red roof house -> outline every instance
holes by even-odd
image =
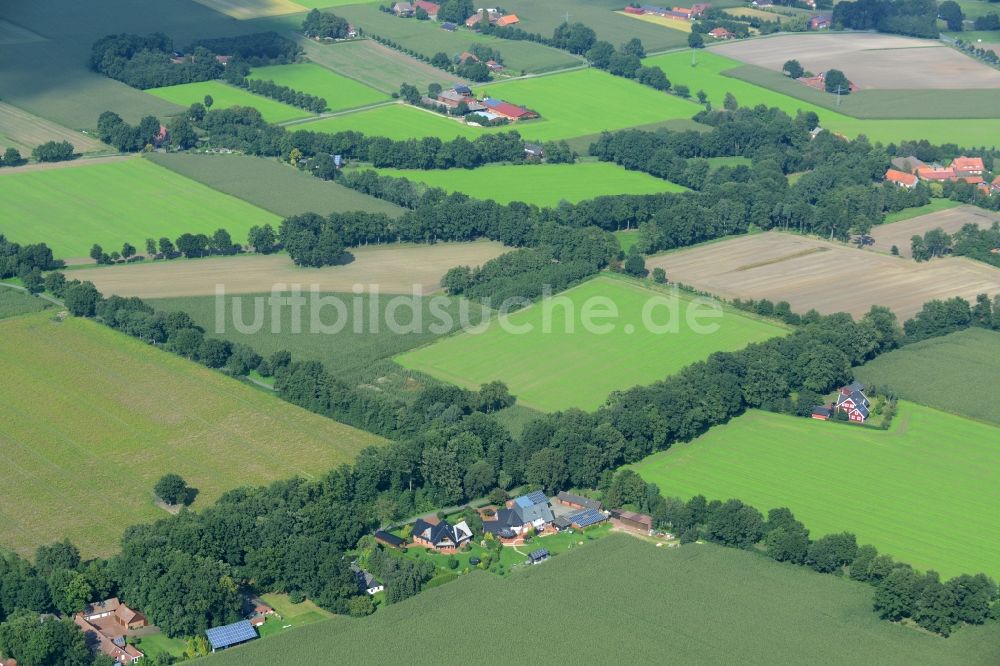
[[[708,32],[708,34],[712,37],[716,39],[721,39],[725,40],[732,39],[735,35],[726,29],[722,27],[718,27]]]
[[[519,18],[514,14],[511,14],[500,17],[496,22],[496,25],[499,27],[514,25],[519,23]]]
[[[902,187],[911,188],[915,187],[918,181],[918,176],[891,168],[887,170],[885,177],[885,181],[890,182]]]
[[[998,176],[991,182],[991,188],[995,193],[1000,193],[1000,176]]]
[[[425,0],[417,0],[413,2],[414,12],[417,8],[422,9],[432,18],[436,19],[440,6],[436,3]]]
[[[971,157],[959,156],[954,159],[951,164],[951,169],[955,171],[956,175],[960,177],[971,176],[981,176],[985,170],[983,159],[979,157]]]
[[[637,15],[641,15],[646,14],[644,10],[638,7],[627,6],[624,10],[625,13],[630,14]]]
[[[815,30],[828,29],[831,25],[831,19],[827,16],[814,16],[809,21],[809,29]]]
[[[507,118],[512,121],[534,118],[538,117],[538,113],[501,100],[490,98],[486,98],[484,103],[489,111],[497,115]]]
[[[948,168],[922,167],[917,169],[917,175],[921,180],[936,181],[947,181],[954,180],[956,175],[953,169]]]

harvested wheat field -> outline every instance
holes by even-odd
[[[68,141],[73,145],[76,152],[83,153],[109,148],[96,138],[83,133],[66,128],[9,104],[0,101],[0,145],[17,148],[25,158],[34,147],[49,141]]]
[[[831,68],[841,69],[851,81],[863,89],[986,89],[1000,87],[1000,72],[937,41],[870,33],[784,34],[763,39],[735,41],[712,47],[713,52],[753,65],[779,71],[787,60],[796,58],[806,70],[818,73]]]
[[[954,233],[967,224],[975,224],[983,228],[988,228],[995,222],[1000,222],[1000,214],[969,205],[964,205],[958,207],[939,211],[897,222],[874,227],[870,233],[875,242],[869,249],[889,253],[892,246],[896,245],[902,257],[911,257],[911,236],[922,235],[935,228],[940,228],[949,233]]]
[[[287,254],[259,255],[151,262],[74,270],[69,273],[70,278],[92,281],[103,294],[152,298],[210,295],[215,294],[217,285],[223,285],[226,294],[267,293],[277,284],[299,284],[305,292],[315,285],[323,292],[350,292],[357,284],[371,292],[373,284],[382,293],[410,293],[418,284],[423,293],[437,291],[445,271],[457,265],[479,265],[505,252],[503,244],[487,241],[467,243],[443,243],[425,246],[403,245],[387,245],[350,249],[355,259],[346,265],[316,269],[296,267]]]
[[[664,267],[670,280],[726,298],[785,300],[796,313],[814,309],[822,313],[847,312],[857,317],[868,311],[873,304],[890,307],[903,320],[911,317],[929,300],[959,296],[973,301],[978,293],[1000,294],[1000,269],[964,258],[951,258],[919,263],[812,238],[777,232],[768,232],[704,245],[655,257],[647,261],[647,268]]]

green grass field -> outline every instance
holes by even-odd
[[[657,381],[716,351],[740,349],[747,344],[784,334],[781,327],[725,309],[724,318],[700,321],[720,324],[717,331],[699,336],[686,321],[691,296],[650,289],[632,281],[603,275],[555,296],[550,303],[541,302],[507,317],[507,324],[532,327],[525,335],[505,331],[495,318],[484,333],[465,332],[396,358],[406,368],[419,370],[437,378],[471,388],[496,379],[506,382],[519,403],[545,412],[577,407],[589,410],[603,404],[610,392]],[[661,326],[671,318],[678,323],[678,332],[656,333],[643,325],[641,312],[653,297],[679,309],[679,316],[668,315],[664,304],[651,311],[652,321]],[[604,334],[584,330],[581,313],[588,302],[595,310],[616,307],[619,315],[613,319],[594,319],[600,325],[614,328]]]
[[[816,112],[823,128],[853,137],[863,133],[873,140],[886,143],[914,139],[926,139],[935,144],[952,142],[962,146],[980,146],[991,141],[987,137],[1000,137],[1000,120],[995,117],[974,119],[875,119],[855,118],[767,88],[760,85],[726,75],[730,70],[742,67],[742,63],[708,51],[697,53],[697,66],[691,67],[691,54],[685,51],[647,58],[644,65],[661,67],[674,85],[680,84],[689,85],[693,96],[698,90],[704,90],[714,106],[721,106],[726,93],[731,91],[741,106],[754,106],[760,104],[779,108],[793,116],[800,110]],[[776,85],[782,80],[789,85],[799,85],[776,73],[769,73],[774,75],[767,78],[768,85]],[[911,91],[903,91],[905,97]]]
[[[399,90],[401,84],[406,83],[417,86],[421,91],[426,90],[430,83],[437,83],[446,87],[462,81],[446,71],[439,69],[401,52],[384,46],[373,40],[365,39],[329,44],[301,38],[300,43],[310,60],[380,91],[390,94]]]
[[[351,130],[398,139],[431,136],[448,139],[458,136],[474,137],[485,131],[508,131],[515,128],[525,139],[542,141],[564,139],[586,135],[596,135],[603,131],[656,123],[672,119],[690,119],[701,107],[693,102],[659,92],[624,78],[613,76],[594,68],[540,77],[491,84],[474,88],[476,95],[489,94],[537,111],[541,118],[486,130],[470,127],[435,113],[400,105],[383,107],[295,125],[296,129],[333,132]]]
[[[336,14],[363,28],[366,34],[387,38],[412,50],[430,57],[442,51],[451,57],[469,49],[472,44],[484,44],[499,51],[507,68],[519,72],[544,72],[581,64],[583,60],[564,51],[532,42],[505,40],[481,35],[462,26],[454,32],[442,30],[439,23],[432,21],[420,21],[400,18],[380,11],[376,3],[339,6]]]
[[[173,239],[185,232],[210,234],[220,227],[226,228],[237,242],[244,242],[250,226],[270,223],[276,227],[280,220],[278,216],[179,175],[147,160],[134,158],[109,163],[0,175],[0,231],[12,240],[22,243],[46,242],[59,258],[86,257],[93,243],[101,244],[107,252],[118,249],[127,241],[143,252],[146,237],[168,236]]]
[[[931,199],[929,203],[923,206],[907,208],[896,212],[888,213],[885,217],[884,224],[888,224],[898,222],[928,214],[943,211],[961,205],[961,203],[948,199]]]
[[[977,328],[973,328],[941,337],[925,340],[881,356],[856,370],[858,378],[869,384],[890,388],[903,398],[939,409],[1000,425],[1000,414],[996,406],[996,398],[1000,393],[1000,333]]]
[[[329,110],[336,111],[364,106],[390,100],[389,96],[364,84],[336,73],[320,65],[312,63],[298,63],[286,65],[278,65],[254,69],[249,78],[253,79],[270,80],[276,83],[326,99]]]
[[[633,466],[645,480],[656,483],[664,494],[685,497],[701,493],[710,499],[740,498],[766,513],[770,508],[788,506],[815,536],[847,530],[856,534],[860,543],[869,543],[919,569],[933,569],[945,576],[981,572],[1000,577],[1000,563],[995,556],[1000,538],[993,526],[1000,503],[1000,489],[992,473],[1000,463],[1000,428],[903,401],[889,431],[754,411],[713,429],[697,439],[651,456]]]
[[[239,198],[283,217],[310,212],[323,214],[361,210],[386,214],[393,217],[402,215],[403,209],[391,203],[356,191],[333,182],[322,180],[274,159],[232,154],[150,153],[146,157],[157,164],[188,178],[195,180],[223,193]]]
[[[258,631],[261,637],[267,637],[320,621],[338,617],[321,608],[308,599],[298,604],[292,604],[287,594],[261,594],[261,599],[275,610],[280,617],[269,617],[263,626],[259,627]]]
[[[268,98],[219,81],[204,81],[149,89],[145,92],[170,102],[185,107],[197,102],[201,103],[206,95],[213,97],[213,108],[221,109],[236,106],[257,108],[265,121],[276,123],[308,117],[312,115],[309,111]]]
[[[340,464],[351,461],[360,449],[383,442],[380,438],[312,414],[240,382],[88,320],[71,318],[59,324],[44,312],[0,321],[0,428],[0,450],[4,451],[5,493],[21,500],[0,502],[0,544],[28,555],[39,545],[69,537],[87,557],[113,553],[126,526],[166,516],[154,503],[152,487],[165,472],[177,472],[200,492],[194,507],[206,506],[227,490],[243,484],[260,484],[297,475],[313,479]]]
[[[631,247],[641,240],[642,238],[638,229],[630,229],[613,232],[618,241],[622,251],[627,254]]]
[[[969,666],[995,663],[1000,655],[1000,624],[963,628],[947,640],[879,620],[871,611],[872,587],[768,560],[755,554],[701,543],[667,550],[623,535],[613,535],[503,579],[480,571],[381,610],[371,617],[350,621],[331,620],[215,654],[204,661],[213,666],[253,666],[278,663],[325,663],[333,653],[343,662],[387,663],[400,658],[401,646],[448,645],[463,639],[461,655],[434,658],[440,663],[569,663],[578,664],[721,663],[762,664],[788,663],[951,664]],[[501,630],[511,636],[545,635],[527,654],[516,656],[495,641],[470,638]]]
[[[42,310],[51,304],[43,300],[19,290],[4,286],[0,286],[0,319],[3,319]]]
[[[583,162],[574,164],[510,165],[489,165],[474,169],[423,170],[377,169],[380,174],[406,178],[450,191],[464,192],[482,199],[492,199],[500,203],[518,201],[544,206],[553,206],[564,200],[572,203],[602,195],[625,194],[644,194],[687,191],[685,187],[639,172],[626,170],[611,163]]]

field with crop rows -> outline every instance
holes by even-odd
[[[699,320],[704,324],[719,324],[714,332],[698,333],[690,323],[689,312],[708,310],[706,305],[693,305],[690,295],[648,288],[633,281],[607,276],[596,278],[508,316],[502,322],[494,319],[485,331],[462,333],[400,356],[397,361],[405,367],[421,371],[439,379],[473,389],[492,380],[504,381],[521,404],[547,412],[574,407],[591,410],[603,403],[611,392],[657,381],[716,351],[730,351],[785,333],[781,327],[725,309],[722,318]],[[618,312],[610,318],[594,319],[603,328],[585,329],[581,313],[590,307]],[[650,311],[650,319],[656,324],[677,323],[676,331],[658,332],[643,324],[643,309],[650,303],[660,303]]]
[[[388,94],[398,91],[402,83],[414,85],[424,92],[430,83],[437,83],[446,86],[469,82],[398,51],[382,45],[374,40],[364,39],[331,44],[318,43],[313,40],[304,39],[299,41],[310,60],[350,78]]]
[[[185,232],[210,234],[220,227],[226,228],[237,242],[245,242],[247,230],[252,226],[270,223],[276,227],[280,220],[278,216],[205,186],[137,157],[127,160],[68,168],[0,175],[0,230],[12,240],[22,243],[46,242],[60,258],[87,257],[93,243],[101,244],[107,252],[119,249],[126,240],[143,252],[146,237],[176,237]]]
[[[691,441],[653,455],[633,466],[646,481],[657,483],[664,493],[686,498],[700,493],[711,499],[740,498],[766,513],[768,509],[787,505],[815,536],[847,530],[856,534],[860,543],[868,543],[920,569],[933,569],[946,576],[982,571],[996,578],[1000,573],[1000,562],[992,555],[1000,545],[1000,537],[991,526],[1000,507],[1000,491],[992,472],[1000,463],[1000,428],[903,401],[889,430],[752,411]],[[934,526],[948,526],[947,535],[933,532]]]
[[[275,83],[325,99],[330,111],[336,111],[364,106],[390,100],[389,96],[364,84],[336,73],[320,65],[313,63],[297,63],[257,68],[253,70],[249,78],[274,81]]]
[[[1000,333],[977,328],[974,328],[919,342],[881,356],[856,370],[857,377],[868,384],[889,388],[905,399],[979,420],[1000,424],[1000,413],[996,406],[996,396],[1000,394]]]
[[[73,318],[57,323],[45,312],[0,321],[0,428],[0,443],[8,473],[4,491],[31,501],[0,503],[0,543],[27,554],[39,545],[68,537],[88,556],[114,553],[124,528],[137,522],[154,520],[167,515],[154,505],[153,486],[164,473],[179,472],[199,493],[195,506],[206,506],[227,490],[243,484],[260,484],[297,475],[314,479],[341,463],[350,462],[361,448],[382,442],[380,438],[312,414],[209,369],[150,346],[91,321]]]
[[[107,150],[107,146],[92,136],[65,128],[9,104],[0,102],[0,148],[17,148],[24,158],[29,158],[32,148],[49,141],[68,141],[73,145],[76,152],[83,153]]]
[[[334,212],[363,211],[386,214],[393,217],[401,216],[404,210],[389,202],[364,194],[330,181],[325,181],[271,158],[261,158],[244,155],[230,154],[151,153],[146,157],[157,164],[188,178],[282,216],[314,212],[325,215]]]
[[[969,205],[962,206],[949,206],[937,211],[928,210],[926,215],[917,216],[901,221],[879,225],[872,228],[870,233],[875,243],[868,247],[877,251],[890,252],[893,245],[897,246],[901,257],[911,258],[911,238],[915,235],[923,235],[933,229],[939,228],[952,235],[967,224],[973,224],[985,229],[1000,221],[1000,214]]]
[[[626,170],[611,163],[597,162],[585,162],[574,164],[508,165],[489,165],[474,169],[422,170],[392,169],[376,169],[380,174],[406,178],[450,191],[464,192],[481,199],[492,199],[500,203],[518,201],[544,206],[554,206],[564,200],[573,203],[598,196],[620,194],[643,194],[686,191],[685,187],[639,172]]]
[[[847,312],[857,317],[868,311],[873,304],[891,308],[902,321],[913,316],[927,301],[960,296],[973,302],[979,293],[1000,294],[1000,269],[961,256],[919,263],[838,243],[781,232],[747,235],[666,253],[647,260],[647,268],[663,267],[671,280],[726,298],[767,298],[773,301],[787,300],[797,313],[814,308],[822,313]],[[843,275],[865,276],[848,290],[842,288]]]
[[[399,645],[449,644],[461,636],[475,636],[484,632],[484,623],[501,621],[510,635],[537,635],[541,617],[547,638],[531,650],[531,659],[538,662],[588,664],[623,663],[662,663],[666,655],[682,663],[726,663],[737,653],[742,664],[771,664],[777,654],[791,662],[837,662],[911,665],[917,663],[968,665],[996,662],[1000,640],[1000,625],[964,628],[947,640],[881,621],[871,611],[871,587],[781,564],[744,552],[701,543],[672,549],[655,547],[629,537],[613,535],[506,578],[476,572],[359,620],[323,622],[215,654],[205,661],[212,666],[323,662],[332,653],[346,662],[384,663],[399,658]],[[468,640],[461,657],[473,663],[493,664],[510,663],[510,654],[499,654],[495,640]]]

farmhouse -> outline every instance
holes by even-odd
[[[733,33],[722,27],[718,27],[709,31],[708,33],[712,38],[723,40],[727,40],[731,39],[735,37],[734,33]]]
[[[955,173],[957,177],[982,176],[985,170],[983,159],[980,157],[971,157],[959,156],[954,159],[950,166]]]
[[[503,70],[504,66],[496,61],[491,59],[486,62],[487,68],[492,72],[498,72]]]
[[[423,546],[436,549],[444,553],[454,553],[459,548],[471,540],[472,536],[471,530],[465,521],[460,522],[453,526],[445,520],[433,524],[423,519],[419,519],[413,523],[412,535],[414,543]]]
[[[831,17],[819,15],[810,18],[809,23],[809,28],[812,30],[821,30],[830,28],[831,24]]]
[[[917,169],[917,175],[921,180],[934,181],[952,181],[956,179],[956,173],[950,168],[935,166],[925,166]]]
[[[927,167],[928,165],[916,157],[911,155],[911,156],[893,158],[891,161],[892,166],[896,169],[908,173],[916,173],[919,168]]]
[[[539,117],[537,113],[522,107],[494,98],[488,98],[483,99],[483,103],[490,112],[513,121],[537,118]]]
[[[611,510],[611,516],[617,524],[627,528],[648,532],[653,530],[653,518],[646,514],[623,510]]]
[[[885,181],[890,182],[898,186],[910,189],[916,187],[918,180],[917,175],[889,168],[885,175]]]
[[[602,507],[601,502],[563,491],[556,496],[556,501],[562,505],[580,509],[595,509],[599,511]]]
[[[207,629],[205,633],[213,652],[250,641],[258,637],[257,632],[249,620],[243,620],[238,622],[228,625]]]
[[[424,0],[417,0],[413,4],[414,12],[418,9],[423,9],[432,20],[437,20],[438,13],[440,8],[438,4]]]
[[[85,635],[90,645],[120,664],[135,664],[144,657],[144,653],[126,642],[125,636],[131,631],[141,629],[147,625],[146,618],[140,613],[121,603],[117,597],[85,606],[83,611],[74,615],[73,620]]]
[[[673,7],[671,11],[673,15],[690,21],[693,17],[693,12],[691,8],[679,7]]]
[[[840,389],[835,405],[835,409],[846,413],[850,421],[862,423],[869,417],[869,411],[870,403],[864,392],[864,385],[858,382],[853,383]]]
[[[484,521],[484,530],[503,539],[513,539],[530,529],[534,529],[539,532],[543,531],[554,522],[554,518],[548,498],[539,490],[508,501],[505,508],[498,510],[493,521]]]
[[[486,14],[488,22],[495,25],[503,15],[500,10],[493,8],[488,8],[486,9],[480,8],[465,21],[465,25],[470,28],[475,28],[481,23],[484,13]]]
[[[360,568],[356,563],[351,563],[351,569],[357,579],[359,591],[372,595],[376,594],[384,589],[384,585],[374,577],[371,573]]]
[[[514,14],[510,14],[501,17],[495,22],[498,27],[510,26],[519,23],[519,18]]]
[[[413,5],[409,2],[397,2],[392,7],[392,13],[397,16],[404,17],[412,16],[415,10]]]

